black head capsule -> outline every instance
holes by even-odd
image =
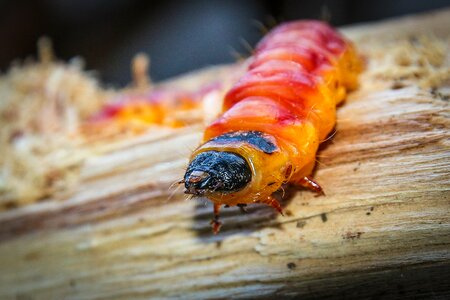
[[[252,175],[251,170],[246,160],[238,154],[230,152],[206,151],[197,155],[190,163],[184,177],[185,189],[185,194],[202,195],[213,192],[234,192],[242,189],[251,181]]]

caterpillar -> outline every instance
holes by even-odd
[[[118,131],[129,131],[139,133],[146,130],[151,126],[159,126],[173,128],[180,128],[196,122],[202,117],[195,113],[201,106],[202,100],[207,94],[220,88],[220,85],[213,83],[202,87],[201,89],[191,92],[183,90],[170,90],[163,88],[138,90],[121,93],[90,118],[86,128],[90,133],[96,129],[105,132],[105,127],[109,126]]]
[[[131,68],[133,79],[131,86],[113,95],[101,109],[89,118],[82,130],[89,133],[96,132],[108,132],[108,131],[140,133],[149,129],[149,127],[162,127],[175,128],[184,127],[192,123],[198,122],[203,116],[199,115],[198,111],[202,107],[205,97],[212,92],[217,91],[222,89],[220,82],[215,81],[202,85],[199,89],[191,91],[172,87],[169,89],[163,86],[154,86],[149,76],[149,66],[150,60],[148,56],[142,53],[138,53],[132,60]]]
[[[353,45],[334,29],[324,22],[312,20],[286,22],[271,30],[257,45],[253,55],[247,60],[248,66],[246,72],[225,95],[221,115],[205,129],[202,144],[193,152],[183,179],[179,183],[184,183],[185,193],[208,198],[214,205],[214,217],[211,222],[213,232],[217,235],[222,224],[219,219],[219,212],[222,205],[243,207],[251,203],[261,203],[269,205],[282,214],[282,206],[272,195],[285,184],[291,184],[308,188],[319,194],[323,193],[322,187],[310,177],[315,165],[315,157],[320,141],[324,140],[334,127],[336,122],[336,106],[345,98],[347,91],[357,88],[358,75],[362,68],[362,63]]]

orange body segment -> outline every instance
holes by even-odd
[[[234,193],[211,193],[206,196],[217,204],[236,205],[242,203],[260,202],[269,204],[271,195],[284,183],[299,182],[306,176],[310,175],[314,167],[316,154],[320,141],[324,140],[334,127],[336,120],[336,105],[344,99],[347,91],[357,87],[357,77],[362,68],[362,63],[351,43],[325,23],[317,21],[299,21],[281,25],[268,34],[259,44],[250,60],[247,72],[232,88],[225,96],[222,115],[205,129],[204,142],[193,154],[193,158],[200,153],[213,150],[234,152],[246,159],[252,170],[252,180],[247,187]],[[244,141],[224,145],[210,140],[223,134],[237,131],[255,131],[263,133],[277,145],[277,151],[269,154],[256,149]]]

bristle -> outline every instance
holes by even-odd
[[[270,29],[262,22],[257,20],[252,20],[252,24],[264,35],[268,33]]]
[[[250,44],[248,41],[243,38],[240,38],[240,42],[242,46],[243,45],[246,50],[247,51],[249,55],[253,55],[254,53],[254,49]]]
[[[337,131],[335,128],[332,133],[328,135],[328,137],[324,140],[319,142],[322,143],[323,143],[329,140],[330,140],[336,135]]]

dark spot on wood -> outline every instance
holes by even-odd
[[[373,205],[371,208],[370,206],[370,211],[373,211],[374,209]]]
[[[364,232],[352,232],[348,231],[348,232],[342,235],[342,238],[348,240],[350,240],[359,239]]]
[[[450,95],[448,94],[444,94],[439,91],[436,87],[434,87],[430,89],[430,94],[436,99],[440,99],[446,101],[450,99]]]
[[[222,245],[222,241],[220,240],[216,242],[216,248],[219,249],[220,249]]]
[[[366,212],[367,217],[368,216],[371,215],[371,212]]]
[[[12,201],[9,201],[5,203],[4,202],[3,207],[8,210],[17,208],[18,206],[18,204],[17,203]]]
[[[298,228],[302,228],[306,225],[306,221],[300,220],[302,221],[297,221],[296,227]]]
[[[73,279],[72,278],[69,282],[69,284],[71,287],[75,287],[76,285],[76,281]]]
[[[288,269],[292,270],[296,268],[296,264],[292,262],[291,262],[287,264]]]
[[[430,93],[435,99],[438,95],[437,90],[436,88],[430,88],[429,93],[430,91]]]
[[[242,213],[248,213],[248,211],[246,207],[247,207],[247,204],[239,203],[241,204],[237,204],[237,205],[240,209]]]
[[[401,81],[394,81],[392,85],[391,84],[391,89],[393,90],[400,89],[405,87],[405,84]]]
[[[290,216],[289,217],[293,216],[293,214],[291,210],[286,209],[285,212],[286,216]]]
[[[322,213],[321,216],[320,214],[322,222],[327,222],[328,219],[326,213]]]

